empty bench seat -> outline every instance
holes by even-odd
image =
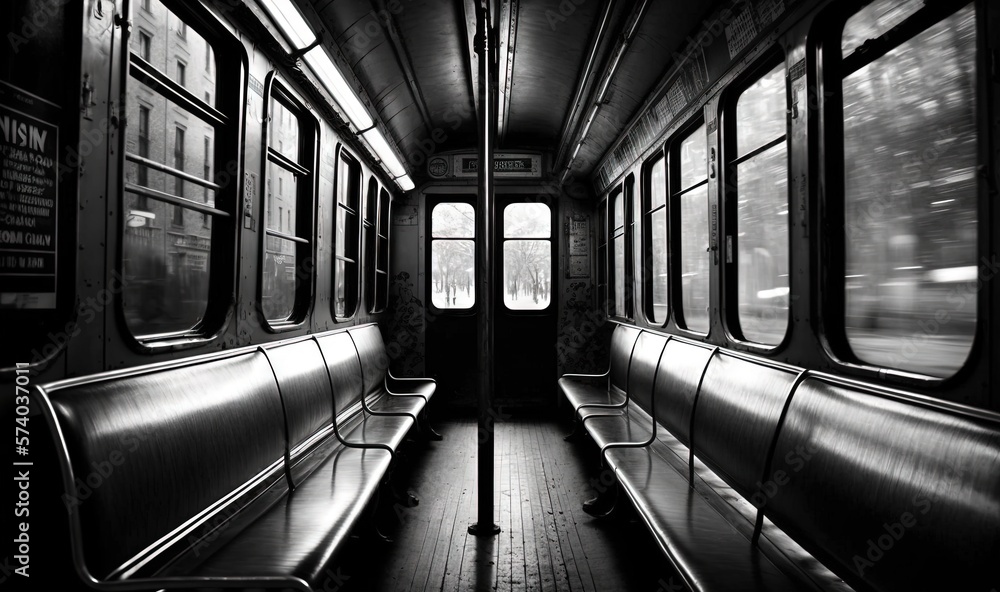
[[[603,461],[615,472],[620,488],[637,509],[661,549],[690,590],[737,590],[792,591],[820,589],[778,554],[764,553],[753,541],[754,517],[748,504],[736,502],[737,493],[749,495],[763,469],[784,400],[796,375],[784,369],[759,366],[701,346],[643,331],[637,341],[629,369],[629,405],[617,413],[586,417],[585,429],[602,449]],[[710,472],[704,467],[695,475],[691,463],[690,444],[723,479],[713,488],[701,476]],[[656,437],[652,441],[654,408],[658,426]]]
[[[947,589],[1000,590],[1000,417],[994,414],[791,367],[692,342],[643,332],[637,339],[629,364],[627,406],[585,418],[584,427],[601,449],[603,459],[689,590],[806,590],[879,592]]]
[[[627,397],[629,364],[633,350],[640,333],[637,328],[619,324],[614,330],[611,341],[609,369],[605,373],[592,375],[582,374],[565,374],[558,381],[559,389],[573,410],[575,419],[582,419],[591,413],[599,413],[604,409],[621,407],[626,403]]]
[[[772,472],[783,469],[789,476],[763,504],[764,515],[859,591],[925,590],[1000,591],[1000,419],[996,414],[878,389],[856,386],[833,377],[808,377],[795,391],[774,449]],[[798,455],[795,464],[786,463],[786,457],[797,450]]]
[[[337,579],[336,554],[386,480],[394,455],[427,400],[417,395],[413,412],[377,416],[365,411],[362,360],[350,334],[344,331],[317,338],[296,339],[263,348],[248,349],[55,383],[38,389],[61,451],[75,565],[83,580],[99,587],[187,587],[203,585],[278,586],[318,591]]]

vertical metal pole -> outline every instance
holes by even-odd
[[[495,224],[493,174],[493,153],[496,134],[496,79],[495,53],[490,0],[477,0],[477,27],[475,42],[479,65],[479,89],[480,105],[479,114],[478,225],[476,237],[478,299],[480,308],[477,317],[477,337],[479,357],[478,408],[478,456],[477,461],[478,487],[477,522],[469,526],[469,533],[478,536],[494,536],[501,531],[494,519],[494,453],[493,398],[494,392],[493,343],[494,299],[492,289],[495,270],[493,243],[495,236]]]

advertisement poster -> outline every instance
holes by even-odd
[[[6,84],[0,84],[0,287],[0,307],[22,309],[53,309],[56,305],[56,280],[58,173],[58,126],[51,122],[56,120],[56,107],[44,100]]]

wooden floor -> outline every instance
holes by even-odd
[[[568,427],[555,422],[511,416],[496,424],[495,514],[503,531],[494,538],[478,538],[467,534],[467,527],[476,520],[476,464],[477,428],[474,420],[454,420],[437,424],[445,440],[412,446],[396,480],[419,498],[419,505],[412,508],[382,503],[381,528],[395,540],[392,544],[359,544],[347,554],[342,572],[331,580],[330,591],[365,590],[459,591],[476,590],[548,591],[671,590],[675,578],[644,528],[629,512],[611,519],[596,520],[582,512],[581,503],[595,494],[594,484],[601,477],[597,450],[591,442],[568,444],[561,439]]]

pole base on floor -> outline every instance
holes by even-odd
[[[488,524],[484,526],[480,523],[474,523],[468,527],[468,533],[478,537],[488,537],[495,536],[500,533],[501,530],[498,524]]]

